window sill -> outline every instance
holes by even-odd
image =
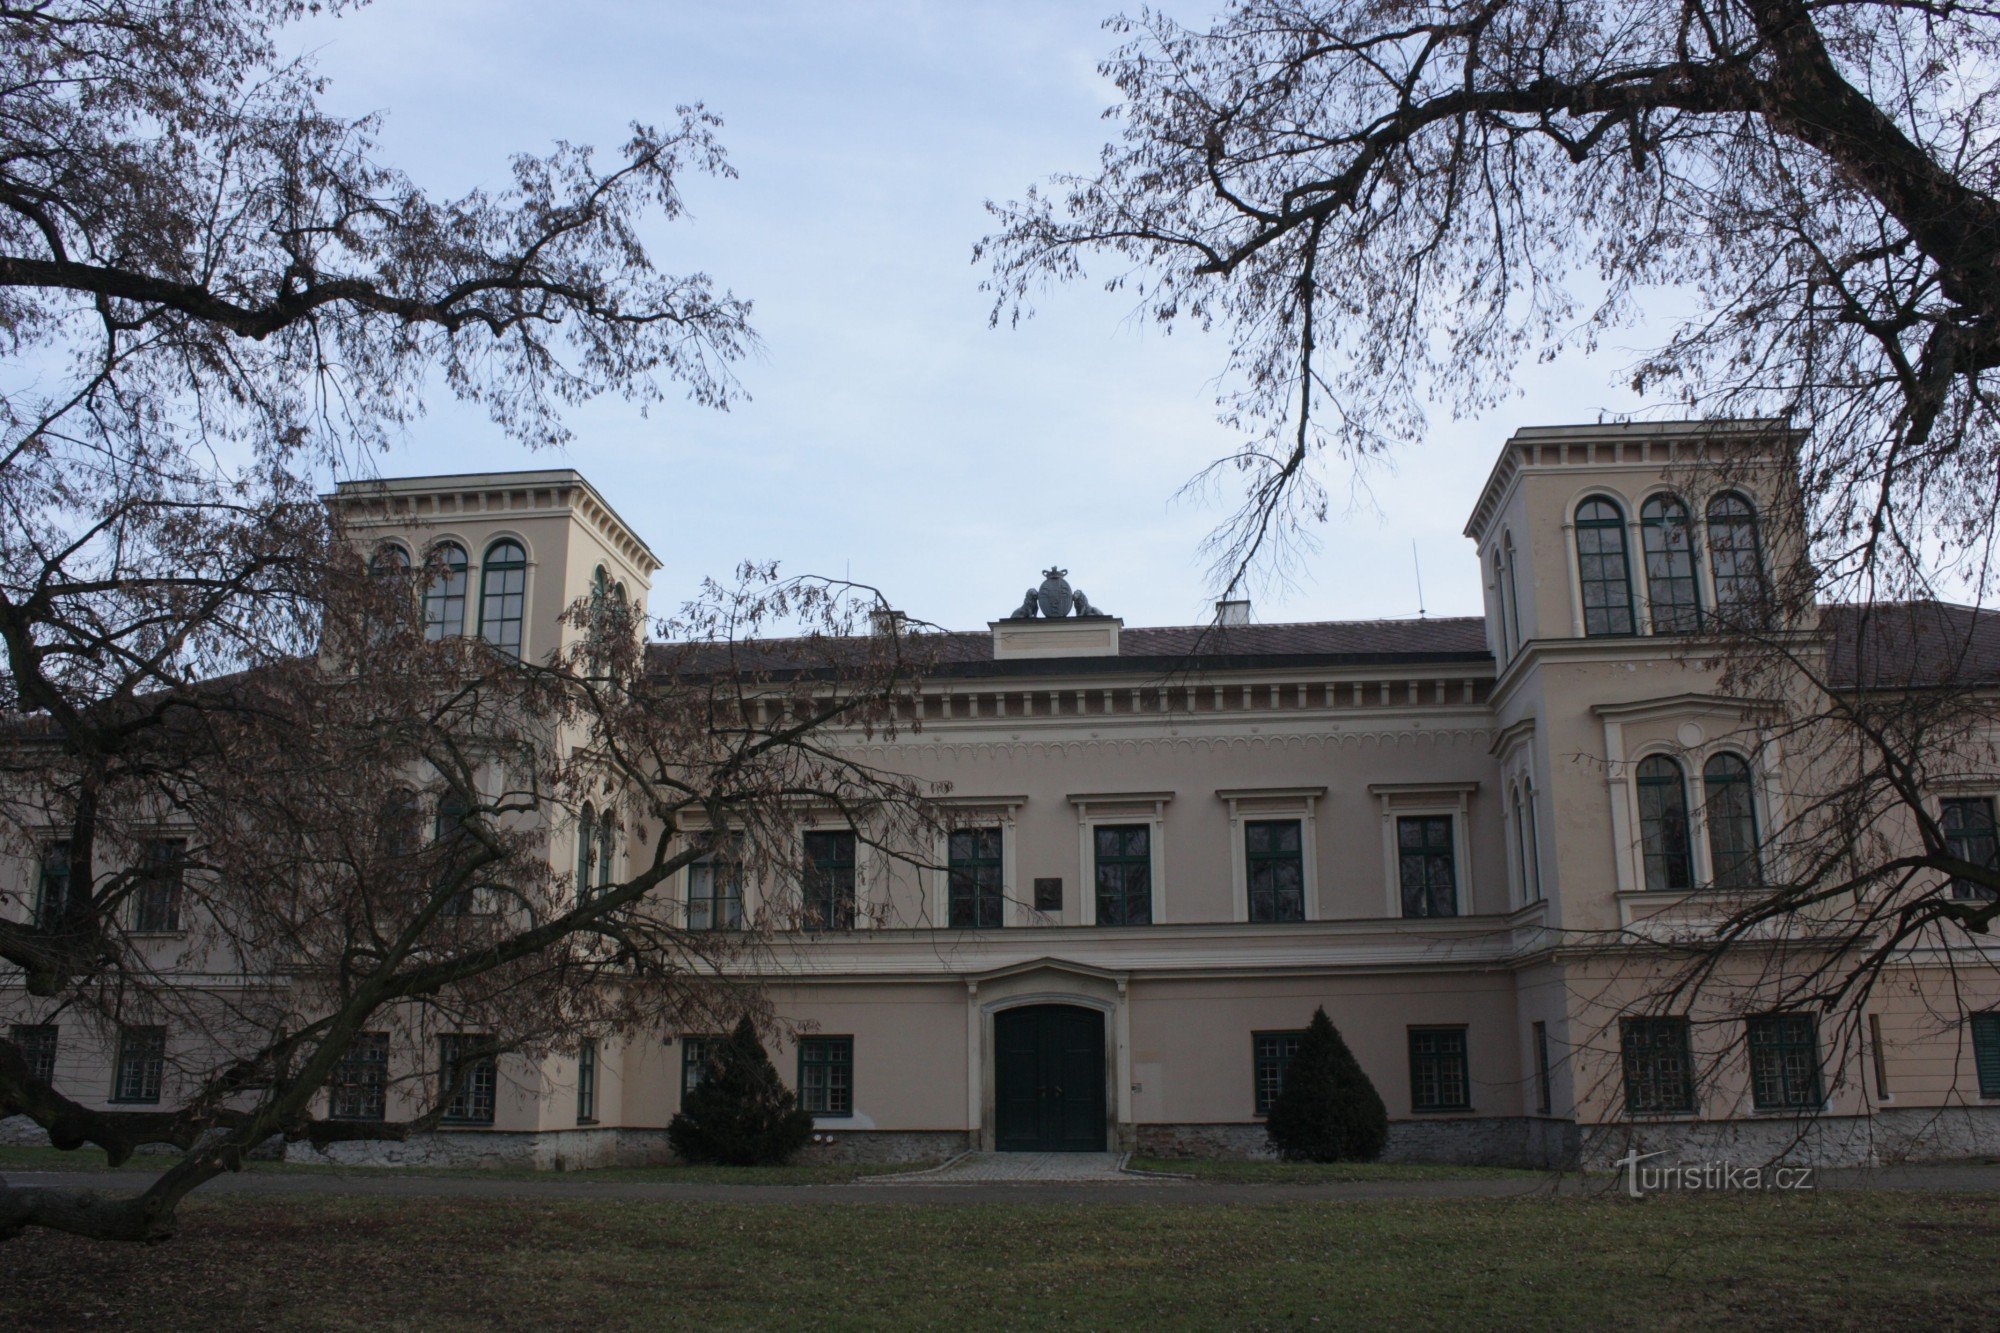
[[[1475,1114],[1475,1108],[1468,1106],[1438,1107],[1412,1107],[1412,1114],[1431,1116],[1466,1115]]]
[[[1699,1109],[1687,1111],[1629,1112],[1624,1118],[1628,1123],[1700,1123],[1704,1118]]]
[[[183,938],[189,933],[185,927],[161,930],[143,930],[135,929],[126,931],[128,938],[143,939],[162,939]]]
[[[454,1119],[444,1119],[439,1122],[439,1129],[491,1129],[495,1125],[493,1120]]]
[[[143,1099],[107,1098],[107,1104],[118,1106],[156,1106],[161,1104],[161,1098]]]
[[[576,1126],[581,1128],[596,1127],[601,1123],[595,1118],[579,1118],[576,1122]]]

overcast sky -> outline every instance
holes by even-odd
[[[908,0],[904,3],[503,3],[499,0],[378,0],[366,10],[296,30],[297,46],[317,52],[335,111],[385,113],[382,155],[438,194],[505,185],[507,156],[565,139],[615,149],[631,120],[671,123],[676,103],[700,101],[720,115],[738,181],[691,181],[692,219],[655,231],[655,259],[666,272],[700,269],[751,301],[766,353],[740,368],[750,398],[725,415],[676,401],[646,416],[616,400],[573,416],[579,439],[564,455],[526,451],[444,398],[382,470],[394,474],[573,466],[592,479],[663,561],[653,601],[661,609],[745,558],[780,560],[790,573],[847,574],[877,584],[911,614],[961,629],[1007,614],[1049,563],[1130,625],[1205,620],[1211,594],[1197,547],[1230,496],[1199,504],[1174,499],[1183,482],[1231,443],[1212,410],[1221,345],[1187,333],[1167,337],[1132,316],[1131,301],[1086,283],[1042,301],[1038,317],[1016,329],[991,329],[970,249],[989,225],[982,202],[1095,160],[1112,91],[1095,68],[1114,40],[1099,27],[1113,0]],[[1323,546],[1289,587],[1258,590],[1258,621],[1406,617],[1418,612],[1413,539],[1431,615],[1479,612],[1477,564],[1460,530],[1502,440],[1519,425],[1589,421],[1636,405],[1613,385],[1630,352],[1614,346],[1596,357],[1525,369],[1514,399],[1474,422],[1436,413],[1427,445],[1366,478],[1366,493],[1323,528]],[[1209,5],[1167,5],[1187,21],[1205,17]]]

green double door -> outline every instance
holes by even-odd
[[[1000,1011],[995,1017],[996,1075],[996,1147],[1003,1151],[1104,1151],[1106,1147],[1105,1017],[1100,1011],[1062,1005],[1038,1005]]]

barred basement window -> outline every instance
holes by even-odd
[[[111,1101],[122,1103],[159,1103],[162,1094],[165,1030],[157,1025],[121,1028],[117,1044]]]
[[[808,1113],[823,1117],[846,1117],[852,1115],[853,1099],[852,1037],[805,1037],[800,1041],[798,1082],[800,1104]]]
[[[596,1039],[584,1039],[579,1047],[577,1077],[577,1124],[582,1125],[596,1124],[598,1049]]]
[[[1457,916],[1453,817],[1448,815],[1399,816],[1397,823],[1397,843],[1403,916],[1411,918]]]
[[[1412,1028],[1408,1030],[1413,1111],[1454,1111],[1470,1109],[1466,1030],[1461,1027],[1449,1028]]]
[[[723,1038],[704,1036],[684,1036],[682,1040],[681,1094],[683,1106],[688,1095],[703,1082],[711,1067],[711,1061],[721,1046]]]
[[[1093,830],[1096,924],[1103,926],[1145,925],[1151,923],[1152,892],[1149,824],[1130,825],[1097,825]]]
[[[851,830],[807,832],[803,837],[806,866],[803,889],[804,924],[808,930],[848,930],[854,926],[856,909],[856,835]]]
[[[1252,922],[1297,922],[1305,920],[1302,822],[1298,820],[1248,821],[1244,826],[1249,918]]]
[[[34,1025],[14,1025],[11,1031],[11,1039],[20,1051],[30,1076],[46,1084],[52,1084],[54,1076],[58,1029],[55,1025],[38,1024]]]
[[[441,1094],[449,1097],[443,1116],[445,1123],[465,1125],[490,1125],[494,1122],[497,1085],[497,1063],[493,1054],[482,1049],[491,1044],[490,1036],[474,1034],[448,1034],[440,1037]]]
[[[1003,888],[1002,831],[996,827],[954,830],[948,834],[947,923],[950,929],[996,929],[1003,925]]]
[[[1819,1109],[1823,1102],[1815,1019],[1809,1014],[1770,1014],[1747,1019],[1753,1104],[1759,1111]]]
[[[178,930],[186,844],[183,839],[152,839],[143,844],[139,864],[135,870],[137,883],[132,895],[133,909],[132,928],[135,933],[170,933]]]
[[[1972,1015],[1970,1021],[1975,1062],[1980,1098],[2000,1100],[2000,1011]]]
[[[2000,872],[2000,829],[1996,829],[1995,802],[1991,797],[1946,798],[1941,803],[1940,822],[1948,853],[1956,859]],[[1993,888],[1962,877],[1954,877],[1951,882],[1952,897],[1959,900],[1990,901],[1997,895]]]
[[[1683,1017],[1621,1018],[1620,1029],[1626,1108],[1633,1115],[1689,1114],[1696,1110],[1689,1022]]]
[[[1255,1115],[1266,1116],[1283,1089],[1285,1072],[1296,1053],[1303,1035],[1303,1031],[1253,1032],[1253,1094]]]
[[[333,1120],[380,1121],[385,1119],[389,1038],[385,1032],[367,1032],[358,1034],[335,1068],[329,1083],[329,1115]]]

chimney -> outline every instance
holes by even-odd
[[[896,636],[903,633],[907,614],[900,611],[884,607],[871,610],[870,615],[871,633],[876,636]]]
[[[1251,601],[1247,599],[1219,599],[1215,605],[1215,624],[1223,627],[1248,625],[1250,620]]]

